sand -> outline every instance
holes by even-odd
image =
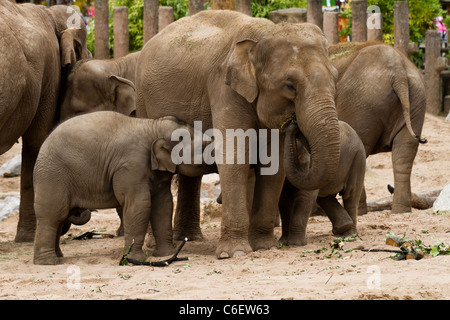
[[[214,253],[220,234],[220,218],[213,215],[203,214],[201,227],[205,240],[186,244],[179,256],[189,257],[189,261],[176,262],[164,268],[141,266],[119,266],[119,261],[123,253],[123,237],[79,241],[63,239],[62,250],[65,256],[62,264],[54,266],[37,266],[32,263],[32,243],[14,243],[18,215],[11,216],[0,222],[0,300],[28,299],[33,300],[60,299],[91,300],[106,299],[192,299],[196,300],[215,299],[275,300],[286,299],[349,299],[354,300],[377,299],[422,299],[433,300],[450,298],[450,256],[425,257],[421,260],[409,260],[395,261],[384,252],[343,251],[363,246],[365,248],[390,248],[385,243],[385,234],[392,233],[422,240],[425,244],[434,245],[439,239],[450,244],[450,213],[433,213],[433,209],[421,210],[413,209],[413,213],[391,214],[389,210],[369,213],[359,217],[358,225],[359,237],[353,242],[344,242],[344,249],[337,254],[331,254],[330,242],[336,237],[331,234],[331,224],[326,217],[311,217],[308,227],[308,245],[301,247],[289,247],[255,252],[239,257],[223,260],[217,260]],[[444,122],[444,118],[427,115],[423,133],[429,142],[420,146],[412,172],[412,190],[417,193],[441,188],[450,183],[450,123]],[[381,154],[369,157],[369,168],[366,175],[367,201],[373,201],[390,196],[385,185],[393,183],[393,177],[390,154]],[[102,210],[93,213],[92,219],[87,225],[71,228],[70,233],[84,232],[94,229],[114,234],[120,222],[114,210]],[[19,178],[6,178],[0,177],[0,197],[6,194],[19,194]],[[0,157],[1,164],[20,153],[20,144]],[[279,226],[274,232],[279,238],[281,231]]]

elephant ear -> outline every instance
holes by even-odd
[[[129,80],[112,74],[109,78],[111,82],[111,86],[112,90],[111,93],[111,101],[116,107],[116,111],[125,115],[130,116],[134,116],[136,111],[135,102],[135,86],[133,82]]]
[[[176,170],[176,166],[171,158],[171,149],[169,144],[163,138],[159,138],[154,141],[152,145],[151,156],[151,169],[153,170],[168,171],[174,174]]]
[[[68,67],[70,68],[74,66],[77,61],[82,59],[82,52],[83,44],[82,37],[82,29],[73,28],[69,28],[62,32],[60,40],[61,63],[61,67]]]
[[[226,79],[225,83],[231,87],[235,91],[242,96],[249,102],[252,103],[256,98],[258,94],[258,89],[256,81],[255,70],[250,58],[251,49],[256,45],[256,42],[249,40],[244,40],[236,43],[227,62]]]

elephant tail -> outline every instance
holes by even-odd
[[[415,134],[412,127],[411,118],[409,92],[409,83],[405,64],[401,56],[398,55],[400,62],[401,70],[394,70],[394,73],[392,83],[393,88],[401,103],[404,119],[408,130],[414,139],[416,139],[419,143],[424,144],[428,141],[419,135]]]

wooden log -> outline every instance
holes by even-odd
[[[143,23],[143,28],[144,44],[154,36],[158,33],[158,26],[159,0],[144,0]]]
[[[163,6],[159,7],[159,16],[158,21],[159,19],[158,30],[160,31],[174,21],[174,11],[172,6]]]
[[[409,3],[406,1],[395,1],[394,4],[394,47],[407,56],[409,56],[408,52],[409,38],[410,40],[409,33]]]
[[[113,11],[114,29],[114,58],[118,58],[127,55],[129,51],[129,42],[128,19],[128,7],[124,6],[117,6],[119,7],[114,7]]]
[[[339,42],[338,23],[338,12],[324,12],[323,25],[323,30],[324,34],[328,41],[329,46],[330,45],[336,44]]]
[[[309,22],[315,24],[321,28],[323,31],[323,21],[322,4],[322,0],[308,0],[307,5],[307,22]]]
[[[367,0],[354,0],[351,2],[352,10],[352,41],[357,42],[363,42],[367,41]]]
[[[96,0],[95,7],[95,28],[94,32],[95,36],[94,48],[95,52],[95,59],[106,59],[110,57],[109,46],[109,5],[108,0]]]

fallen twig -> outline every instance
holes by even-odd
[[[174,254],[171,258],[165,260],[159,261],[140,261],[133,259],[128,258],[129,253],[132,251],[132,246],[133,248],[134,243],[130,246],[128,252],[122,256],[122,258],[120,261],[119,265],[126,265],[130,263],[134,265],[143,265],[157,267],[163,267],[167,266],[173,262],[178,261],[185,261],[190,259],[188,257],[184,257],[180,258],[177,256],[185,244],[188,240],[188,238],[185,238],[179,246]]]

